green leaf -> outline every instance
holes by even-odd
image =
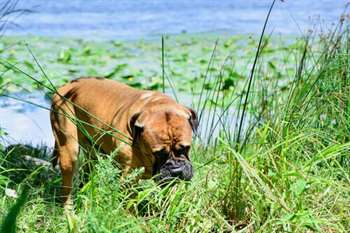
[[[72,53],[71,49],[66,49],[68,50],[62,50],[59,55],[58,61],[66,64],[70,62],[72,57]]]
[[[105,78],[111,78],[117,74],[118,74],[124,70],[128,65],[129,64],[124,63],[122,64],[118,64],[110,73],[105,76]]]
[[[222,87],[222,90],[228,90],[229,88],[234,86],[234,80],[230,78],[226,78],[224,81],[224,83]]]
[[[147,89],[150,90],[159,90],[161,87],[161,83],[157,82],[154,83],[153,82],[150,86],[149,85]]]
[[[291,191],[296,195],[300,195],[306,190],[307,186],[307,182],[303,179],[298,179],[291,187]]]
[[[32,71],[35,71],[35,69],[34,65],[30,62],[26,60],[24,60],[24,64],[26,67]]]
[[[84,47],[83,51],[83,55],[86,56],[90,56],[91,54],[91,48],[89,46],[85,46],[87,47]]]
[[[134,79],[134,76],[130,74],[128,75],[124,75],[120,77],[123,79],[125,79],[130,81]]]
[[[133,87],[140,88],[143,86],[142,83],[138,82],[130,82],[132,83],[129,83],[127,84]]]

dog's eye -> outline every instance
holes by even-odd
[[[179,156],[184,155],[186,156],[190,148],[190,146],[182,146],[176,151],[176,155]]]

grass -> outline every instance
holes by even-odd
[[[28,186],[28,197],[17,217],[17,232],[350,232],[350,189],[349,144],[350,84],[349,42],[350,36],[348,22],[341,20],[335,28],[324,34],[311,33],[305,38],[288,39],[276,44],[276,38],[263,37],[255,71],[252,75],[248,99],[245,101],[247,83],[244,78],[250,73],[246,66],[254,61],[254,52],[251,45],[257,46],[256,38],[242,37],[231,37],[217,43],[213,40],[188,37],[169,38],[164,40],[161,47],[155,42],[136,42],[130,43],[65,41],[68,48],[59,53],[55,50],[44,53],[47,48],[40,48],[39,41],[49,44],[60,43],[54,40],[31,38],[27,40],[40,62],[45,55],[49,58],[43,66],[47,72],[58,72],[49,76],[54,85],[59,85],[71,76],[68,67],[77,70],[74,74],[86,73],[82,68],[98,59],[101,63],[88,67],[98,73],[110,74],[109,78],[120,80],[138,87],[161,90],[162,85],[153,86],[153,82],[146,83],[147,72],[152,72],[152,66],[148,69],[137,65],[141,57],[157,57],[155,63],[164,65],[155,68],[155,82],[161,83],[168,78],[183,91],[192,92],[196,109],[201,117],[201,126],[191,156],[196,174],[191,182],[181,182],[161,188],[151,180],[137,181],[136,177],[143,170],[137,170],[121,180],[118,165],[110,157],[93,161],[95,169],[89,174],[80,173],[76,180],[75,211],[64,211],[57,200],[59,194],[60,176],[56,170],[43,164],[36,164],[25,159],[24,154],[49,161],[51,152],[45,148],[24,147],[20,150],[15,147],[2,149],[0,153],[0,217],[5,218],[17,207],[16,199],[5,195],[5,189],[14,189],[19,193]],[[6,92],[17,91],[21,88],[32,89],[36,84],[14,76],[23,74],[20,70],[37,70],[35,64],[23,49],[11,54],[11,50],[3,50],[3,59],[19,67],[18,71],[4,67],[7,72],[1,77],[7,88]],[[139,43],[146,54],[131,55],[127,52],[112,56],[113,52],[108,52],[112,45],[128,52],[133,47]],[[242,140],[237,151],[237,131],[240,127],[236,116],[242,116],[242,108],[246,108]],[[210,136],[217,128],[220,132],[216,139]],[[237,62],[238,53],[250,50]],[[87,182],[81,183],[85,175],[90,176]],[[138,71],[132,71],[130,67],[137,67]],[[107,58],[118,63],[106,62]],[[81,163],[88,162],[82,157]],[[3,44],[9,43],[5,37]],[[36,53],[38,47],[42,52]],[[228,110],[234,108],[234,113]]]

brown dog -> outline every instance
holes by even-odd
[[[69,199],[72,187],[72,182],[80,146],[88,151],[92,151],[92,147],[98,148],[107,155],[118,149],[117,160],[125,173],[131,169],[144,167],[144,173],[143,178],[149,178],[157,174],[162,180],[176,177],[189,181],[193,175],[192,168],[189,158],[189,152],[192,141],[192,130],[196,130],[198,123],[196,114],[192,109],[182,106],[168,96],[158,92],[150,91],[141,91],[117,82],[101,78],[81,78],[70,82],[59,89],[52,99],[51,116],[51,123],[55,139],[54,164],[59,160],[63,181],[63,195],[65,204]]]

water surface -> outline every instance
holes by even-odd
[[[81,0],[62,0],[58,1],[36,0],[21,0],[18,7],[34,11],[13,20],[18,26],[13,24],[8,27],[7,34],[18,35],[35,34],[33,35],[67,36],[95,38],[122,39],[158,38],[162,34],[176,34],[184,32],[193,33],[209,33],[207,32],[238,34],[247,33],[260,33],[268,8],[272,1],[268,0],[174,0],[116,0],[112,1],[92,0],[87,1]],[[288,34],[298,34],[310,28],[315,24],[328,25],[337,22],[348,0],[284,0],[283,2],[278,0],[272,13],[268,29],[269,32]]]
[[[25,144],[53,146],[54,141],[51,129],[49,117],[49,112],[46,108],[50,108],[50,101],[45,97],[45,93],[36,91],[37,92],[29,93],[11,94],[11,96],[36,104],[35,105],[7,97],[0,97],[0,126],[8,135],[0,139],[6,145],[20,143]],[[42,106],[43,108],[36,106],[37,105]]]

